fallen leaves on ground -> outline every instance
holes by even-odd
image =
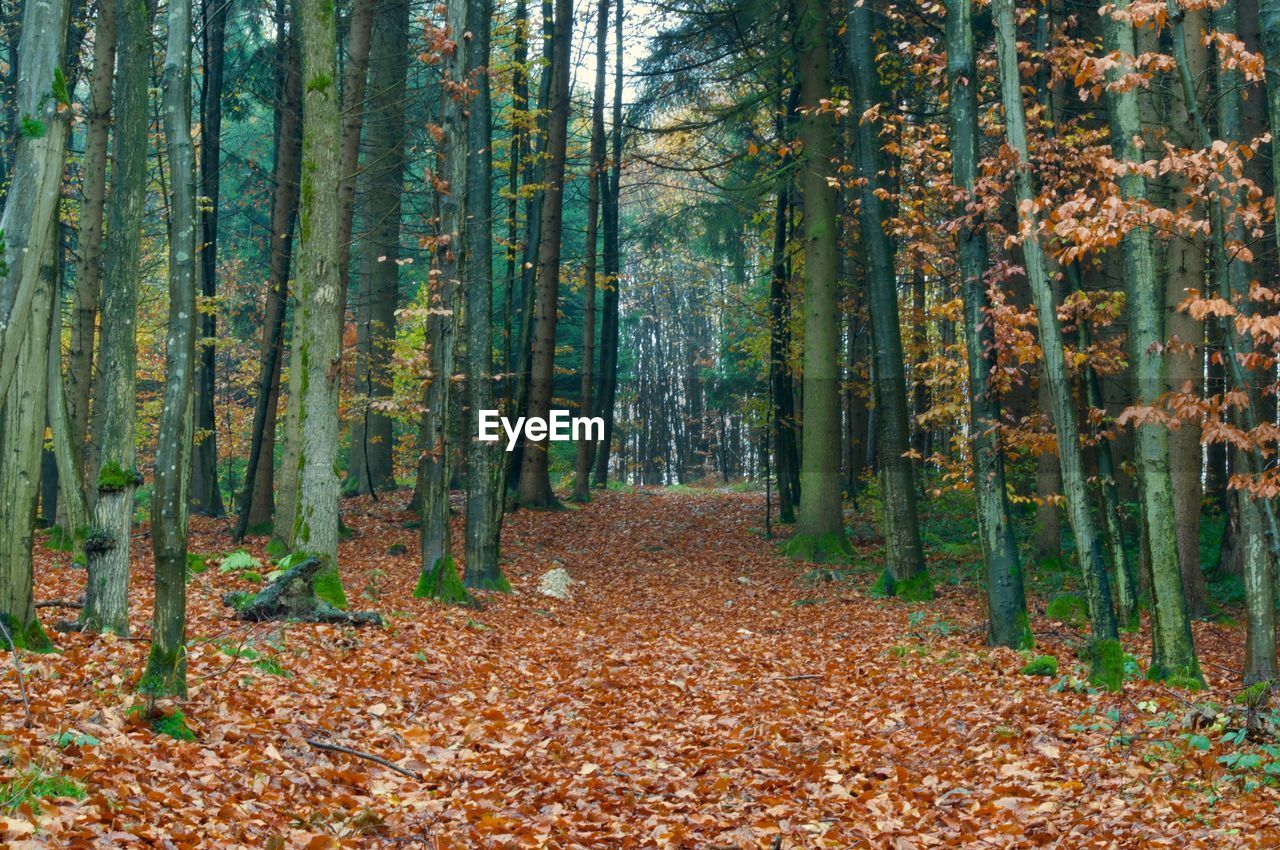
[[[1021,654],[984,648],[982,601],[973,589],[945,586],[929,607],[868,599],[864,581],[811,585],[759,535],[764,502],[757,493],[606,492],[578,511],[516,513],[506,519],[503,551],[515,594],[486,596],[484,609],[446,608],[411,596],[417,573],[417,533],[398,504],[349,499],[344,519],[357,533],[342,544],[342,574],[352,605],[384,612],[386,629],[236,623],[219,601],[226,590],[254,588],[241,574],[207,570],[190,581],[190,697],[179,706],[199,741],[186,744],[155,734],[138,712],[133,686],[145,663],[146,640],[59,635],[60,655],[22,655],[35,723],[24,730],[21,705],[9,699],[1,731],[15,769],[33,764],[77,778],[88,790],[83,801],[56,800],[0,818],[0,844],[81,847],[514,847],[595,848],[1264,847],[1277,834],[1277,792],[1270,787],[1213,801],[1203,789],[1213,760],[1144,760],[1140,745],[1117,746],[1105,731],[1081,730],[1081,712],[1115,710],[1133,719],[1140,699],[1176,707],[1178,696],[1160,686],[1133,681],[1123,694],[1049,692],[1050,679],[1020,676]],[[1206,667],[1223,690],[1235,686],[1241,627],[1197,625]],[[84,572],[66,568],[66,555],[39,550],[37,599],[71,599],[83,592]],[[146,537],[134,539],[133,634],[148,634],[152,575]],[[228,522],[196,519],[191,550],[211,554],[232,551]],[[538,595],[538,577],[558,565],[578,582],[571,602]],[[383,757],[423,779],[418,782],[367,760],[310,746],[307,738]],[[1037,619],[1040,648],[1074,664],[1060,628]],[[919,610],[957,625],[916,640]],[[18,692],[8,663],[1,676],[6,698]],[[263,539],[244,547],[265,562]]]

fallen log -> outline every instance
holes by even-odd
[[[358,626],[382,624],[382,617],[376,612],[350,612],[341,610],[318,597],[315,588],[316,575],[324,568],[324,561],[315,557],[307,557],[292,566],[257,593],[251,595],[240,592],[224,594],[223,603],[234,608],[238,619],[255,622],[288,620],[292,621],[341,624]]]

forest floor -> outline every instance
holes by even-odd
[[[1196,624],[1212,690],[1193,696],[1134,678],[1119,695],[1090,692],[1072,652],[1075,631],[1037,615],[1038,651],[1058,657],[1059,677],[1021,676],[1028,655],[984,647],[982,598],[974,587],[942,583],[935,603],[911,605],[866,597],[874,567],[818,572],[782,559],[761,536],[763,497],[757,493],[655,489],[604,493],[581,510],[510,515],[504,530],[505,567],[516,592],[485,597],[483,609],[447,608],[411,597],[418,569],[416,536],[398,502],[347,501],[341,572],[353,606],[384,612],[387,628],[238,623],[220,603],[224,591],[254,588],[245,570],[199,572],[190,584],[190,698],[179,706],[198,740],[178,741],[153,731],[132,688],[145,662],[147,641],[58,635],[59,654],[21,656],[33,722],[27,729],[11,659],[0,656],[0,784],[0,807],[41,778],[68,777],[84,793],[0,810],[0,845],[78,847],[761,847],[1275,847],[1280,845],[1280,791],[1248,776],[1216,729],[1190,729],[1191,703],[1230,705],[1243,637],[1241,625]],[[38,547],[38,600],[75,599],[83,592],[84,571],[67,568],[68,556]],[[133,576],[133,634],[147,634],[152,580],[147,539],[138,536]],[[193,552],[232,551],[227,522],[196,519]],[[576,579],[570,602],[538,595],[538,577],[560,565]],[[415,780],[361,758],[315,748],[308,738],[378,755],[421,777]],[[1143,661],[1147,641],[1135,635],[1128,648]],[[70,612],[44,608],[46,625]],[[267,561],[258,539],[245,548]]]

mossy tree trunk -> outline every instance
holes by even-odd
[[[1076,540],[1092,627],[1092,658],[1094,682],[1114,691],[1123,685],[1123,665],[1109,580],[1086,491],[1080,440],[1062,336],[1035,209],[1035,192],[1027,144],[1025,117],[1017,53],[1015,0],[995,0],[993,6],[1002,103],[1004,108],[1006,143],[1017,158],[1014,175],[1014,186],[1022,251],[1035,308],[1058,448],[1067,514]]]
[[[292,550],[317,558],[324,565],[311,586],[318,599],[339,609],[347,603],[338,574],[339,507],[338,453],[341,313],[342,283],[339,276],[340,220],[339,92],[336,77],[336,24],[333,5],[325,0],[300,0],[297,7],[302,68],[303,112],[301,184],[299,215],[299,248],[289,402],[295,425],[296,502],[291,543]]]
[[[493,11],[493,0],[467,0],[467,28],[470,36],[465,42],[467,74],[475,90],[467,119],[465,218],[463,237],[465,249],[464,283],[467,339],[467,382],[471,420],[466,427],[473,435],[472,425],[480,411],[494,408],[493,366],[492,179],[492,121],[490,91],[490,33]],[[466,567],[464,581],[468,587],[507,590],[511,589],[499,566],[499,544],[502,514],[502,493],[499,486],[501,443],[472,439],[467,459],[466,532]],[[561,142],[561,174],[563,180],[563,146]]]
[[[550,74],[549,106],[539,234],[537,293],[535,304],[532,361],[526,417],[548,419],[552,399],[561,258],[564,190],[568,121],[570,110],[570,64],[573,23],[572,3],[568,0],[556,0],[551,68],[543,71]],[[559,505],[551,486],[548,469],[548,443],[525,440],[517,496],[518,502],[525,507],[545,508]]]
[[[17,374],[6,395],[0,417],[0,526],[8,531],[0,537],[0,618],[17,648],[40,651],[52,648],[36,616],[33,595],[32,550],[40,476],[40,460],[44,430],[47,384],[44,379],[49,348],[50,318],[54,297],[56,275],[53,242],[46,243],[29,315],[31,324],[19,350]],[[0,634],[0,651],[9,649]]]
[[[956,211],[962,225],[957,229],[957,255],[962,281],[970,411],[970,426],[977,516],[987,578],[988,638],[992,645],[1026,648],[1034,643],[1028,622],[1022,567],[1014,534],[1006,480],[1004,458],[998,431],[1001,414],[999,396],[992,384],[996,355],[993,323],[988,318],[989,300],[984,279],[989,259],[987,235],[967,210],[967,201],[974,193],[979,155],[978,148],[977,72],[971,23],[972,9],[970,0],[948,0],[946,31],[952,183],[962,193]]]
[[[118,54],[114,95],[115,106],[110,204],[104,256],[111,258],[104,266],[101,343],[95,403],[101,412],[97,420],[98,469],[91,471],[98,491],[86,547],[88,582],[80,626],[88,631],[128,634],[128,596],[133,500],[140,478],[135,468],[134,429],[136,414],[136,324],[137,282],[141,275],[140,252],[147,174],[148,94],[152,48],[149,7],[131,0],[118,0],[116,7]]]
[[[396,313],[400,267],[401,201],[403,191],[406,87],[409,15],[407,0],[378,3],[373,24],[364,130],[366,156],[363,216],[368,228],[361,255],[360,295],[356,307],[356,342],[355,379],[356,393],[368,402],[356,406],[351,431],[351,458],[348,491],[373,494],[396,487],[393,458],[395,445],[392,419],[384,405],[391,400],[392,350],[396,335]]]
[[[1149,416],[1135,426],[1135,448],[1153,597],[1153,657],[1150,674],[1153,678],[1184,677],[1200,679],[1178,555],[1167,427],[1156,418]],[[1134,403],[1137,408],[1156,409],[1165,390],[1163,299],[1158,287],[1151,227],[1140,222],[1130,227],[1123,237],[1123,247],[1129,324],[1128,328],[1135,393]],[[1108,93],[1113,155],[1126,169],[1116,182],[1125,203],[1139,207],[1147,201],[1145,177],[1137,169],[1145,159],[1138,143],[1142,132],[1136,91],[1128,85]],[[1133,27],[1128,17],[1130,0],[1119,0],[1110,13],[1101,16],[1105,47],[1117,55],[1118,61],[1106,74],[1113,83],[1132,73],[1136,51]]]
[[[151,505],[151,539],[155,563],[155,598],[151,646],[140,690],[153,695],[187,695],[185,641],[188,510],[192,471],[194,379],[196,331],[197,241],[196,165],[190,126],[192,0],[169,0],[167,46],[163,70],[163,125],[170,168],[168,273],[169,297],[166,374],[156,452],[154,492]]]
[[[859,195],[859,225],[865,261],[873,345],[873,384],[877,421],[880,489],[883,506],[887,564],[878,588],[887,594],[915,598],[932,597],[919,531],[914,463],[907,457],[910,436],[904,367],[904,356],[899,319],[894,248],[882,225],[888,214],[878,193],[884,189],[879,123],[867,113],[885,105],[874,57],[872,10],[867,3],[852,5],[848,17],[848,50],[853,78],[853,113],[856,123],[855,171],[862,182]],[[805,415],[807,420],[809,402],[806,394]]]

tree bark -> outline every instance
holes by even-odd
[[[147,664],[139,690],[154,696],[185,696],[187,691],[185,638],[188,511],[193,435],[193,374],[196,336],[197,236],[196,166],[191,134],[191,50],[192,0],[169,0],[167,46],[163,70],[163,122],[170,169],[168,281],[169,285],[168,335],[166,345],[166,376],[156,450],[154,491],[151,507],[151,536],[155,567],[155,597],[151,644]]]
[[[1035,208],[1035,192],[1029,157],[1017,52],[1015,0],[994,0],[993,11],[997,33],[997,52],[1007,145],[1016,157],[1014,184],[1022,251],[1034,304],[1058,447],[1064,493],[1069,520],[1076,540],[1092,627],[1092,676],[1095,682],[1111,690],[1118,690],[1123,684],[1123,654],[1119,641],[1108,576],[1090,509],[1085,484],[1079,434],[1065,358],[1065,351],[1040,233],[1040,224]]]
[[[984,278],[989,260],[987,237],[966,207],[974,193],[979,161],[979,133],[976,89],[978,81],[971,22],[971,0],[948,0],[946,34],[952,183],[960,193],[955,212],[962,224],[957,232],[957,257],[961,273],[970,406],[970,435],[978,525],[987,578],[988,640],[992,645],[1027,649],[1034,641],[1028,622],[1022,567],[1016,543],[1007,491],[1004,458],[998,430],[1001,414],[999,397],[991,378],[997,366],[994,329],[988,314],[990,303]]]
[[[549,415],[554,383],[554,365],[561,254],[564,182],[567,142],[567,127],[571,104],[569,94],[570,60],[573,24],[571,1],[555,0],[555,36],[552,58],[543,199],[542,198],[535,323],[527,417],[546,419]],[[517,498],[520,504],[527,507],[546,508],[557,506],[558,501],[552,490],[548,470],[547,443],[525,441]]]

